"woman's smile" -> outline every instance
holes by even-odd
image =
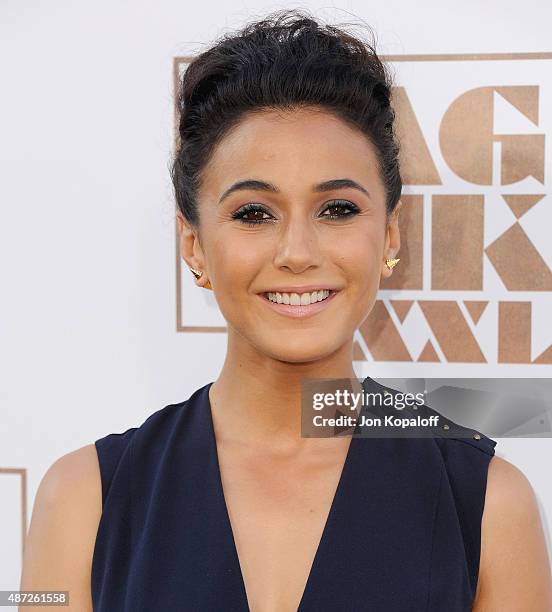
[[[341,291],[338,289],[322,289],[305,292],[263,292],[256,295],[262,299],[263,303],[275,312],[293,318],[302,318],[311,316],[324,310],[332,304],[336,296]]]

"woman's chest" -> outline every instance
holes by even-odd
[[[420,471],[409,455],[391,457],[386,461],[379,444],[359,446],[340,475],[338,470],[299,470],[280,465],[278,470],[236,468],[222,457],[220,467],[211,454],[203,456],[200,463],[191,456],[185,461],[166,461],[147,479],[138,477],[141,472],[133,471],[130,480],[130,495],[121,495],[110,507],[98,534],[96,599],[105,602],[97,610],[188,610],[241,612],[342,610],[379,612],[464,611],[470,596],[463,536],[449,490],[441,486],[441,473],[437,470]],[[109,568],[117,568],[116,578],[110,578]]]
[[[323,537],[338,486],[344,460],[342,449],[330,456],[326,456],[324,461],[268,460],[264,456],[257,459],[219,454],[224,496],[248,601],[251,612],[293,612],[297,610],[309,578],[314,559]]]

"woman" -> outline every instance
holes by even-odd
[[[57,460],[41,481],[27,543],[21,589],[68,589],[73,610],[153,610],[285,612],[300,611],[542,611],[551,609],[549,565],[537,505],[530,485],[518,469],[494,455],[494,439],[456,435],[414,439],[350,437],[302,438],[300,426],[301,382],[308,378],[356,379],[352,363],[353,334],[373,308],[381,278],[388,278],[398,260],[401,182],[390,98],[391,78],[371,46],[336,28],[322,25],[300,11],[283,11],[227,37],[192,61],[185,74],[180,95],[180,141],[173,167],[181,254],[202,288],[212,290],[229,327],[227,355],[220,376],[182,402],[156,411],[139,427],[106,436]],[[362,387],[374,389],[378,383],[367,377]]]

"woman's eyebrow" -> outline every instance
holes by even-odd
[[[219,200],[219,204],[233,192],[241,190],[255,190],[276,193],[280,193],[280,190],[274,185],[264,181],[253,179],[247,179],[236,182],[227,189],[225,191]],[[313,192],[325,192],[339,189],[348,188],[356,189],[369,197],[371,197],[367,189],[354,180],[347,178],[333,179],[319,183],[313,186]]]

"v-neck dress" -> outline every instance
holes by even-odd
[[[456,425],[439,437],[411,438],[352,437],[335,493],[297,612],[465,612],[472,609],[478,580],[481,528],[488,469],[497,442],[482,434],[470,437],[457,434],[463,427]],[[247,594],[223,490],[211,409],[208,383],[182,402],[165,406],[148,417],[141,425],[95,440],[102,484],[102,511],[93,552],[91,582],[94,612],[249,612]],[[368,377],[362,383],[365,390],[387,389]]]

